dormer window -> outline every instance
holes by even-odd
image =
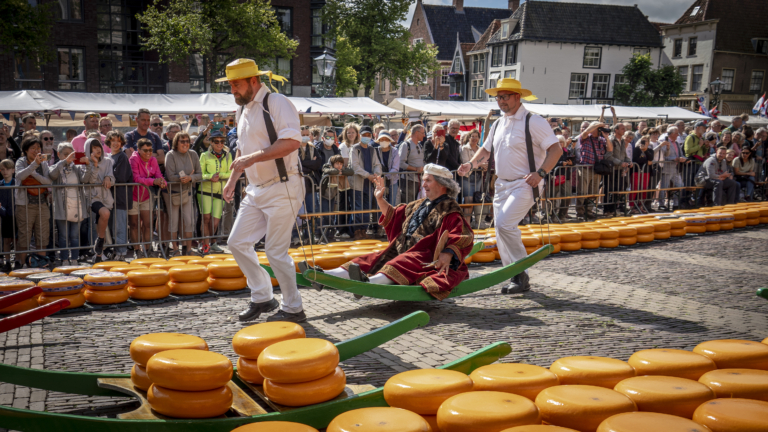
[[[696,6],[693,10],[690,15],[690,17],[695,17],[698,13],[700,9],[700,6]]]
[[[502,30],[501,37],[502,39],[506,39],[508,37],[509,33],[509,23],[503,23],[502,26]]]
[[[753,45],[755,49],[755,52],[758,54],[768,55],[768,39],[759,39],[755,38],[757,39],[752,39]]]

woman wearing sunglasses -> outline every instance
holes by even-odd
[[[216,130],[210,134],[211,146],[200,157],[200,165],[202,176],[202,181],[197,196],[198,205],[202,216],[202,231],[204,237],[210,237],[216,233],[222,216],[223,208],[223,201],[221,195],[222,188],[231,175],[232,157],[226,145],[226,137]],[[209,245],[209,239],[202,239],[201,253],[206,254],[212,252],[219,253],[224,252],[215,242]]]
[[[755,156],[751,147],[744,147],[741,152],[740,156],[734,158],[732,165],[734,170],[735,180],[740,184],[742,188],[746,188],[746,192],[745,197],[746,201],[752,201],[756,178],[756,167]]]

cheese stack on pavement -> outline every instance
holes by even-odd
[[[233,400],[233,394],[228,385],[232,377],[233,365],[226,356],[208,351],[192,349],[176,349],[156,353],[148,360],[146,368],[147,376],[152,383],[147,393],[147,399],[152,409],[164,415],[177,418],[210,418],[225,414],[231,407]]]
[[[12,277],[16,277],[21,279],[25,279],[30,275],[38,273],[49,273],[50,270],[38,268],[28,268],[26,269],[19,269],[11,271],[8,276]]]
[[[144,265],[130,264],[125,264],[122,266],[112,267],[109,271],[115,272],[119,272],[125,274],[127,274],[129,271],[141,269],[146,269],[149,267]]]
[[[108,271],[113,267],[124,266],[126,263],[122,261],[105,261],[94,264],[92,267],[94,269],[99,269],[103,270]]]
[[[278,342],[264,349],[256,360],[259,372],[264,378],[264,393],[274,402],[282,405],[295,407],[311,405],[331,400],[343,392],[346,386],[346,376],[339,366],[339,352],[335,345],[325,339],[301,338]]]
[[[128,279],[124,273],[112,271],[105,271],[85,275],[84,280],[85,285],[84,296],[89,303],[104,305],[107,304],[117,304],[127,301],[129,297],[129,293],[127,287]]]
[[[195,295],[204,293],[208,291],[209,285],[207,280],[208,274],[208,270],[203,265],[189,265],[179,261],[181,265],[172,267],[168,271],[170,282],[168,283],[171,293],[178,295]]]
[[[8,280],[0,281],[0,297],[35,286],[33,282],[21,279],[16,279],[14,280]],[[39,306],[37,300],[39,296],[36,296],[29,299],[17,303],[0,310],[0,314],[14,314],[27,311],[35,308]]]
[[[203,339],[196,336],[179,333],[150,333],[138,337],[133,340],[130,345],[130,357],[135,363],[131,371],[131,379],[135,387],[147,392],[152,383],[147,374],[146,367],[149,360],[153,355],[164,351],[182,349],[192,349],[206,351],[208,350],[208,345]]]
[[[71,266],[60,266],[53,269],[53,272],[68,275],[74,271],[79,270],[89,269],[92,267],[88,265],[73,265]]]
[[[168,286],[169,278],[168,272],[164,270],[154,269],[148,269],[144,270],[134,270],[127,273],[128,283],[128,290],[131,298],[139,300],[154,300],[164,298],[170,296],[170,287]]]
[[[439,432],[432,429],[427,421],[419,415],[404,409],[392,407],[370,407],[348,411],[341,414],[334,418],[328,426],[325,432],[348,432],[352,431],[367,432]]]
[[[233,291],[243,289],[247,287],[247,279],[237,263],[232,261],[219,261],[217,262],[212,262],[207,265],[209,276],[207,280],[211,289],[222,291]]]
[[[424,416],[436,416],[441,404],[451,397],[461,393],[472,391],[473,383],[469,376],[460,372],[441,369],[423,369],[403,372],[393,376],[384,385],[384,397],[388,405],[408,410]]]
[[[83,269],[81,270],[76,270],[69,273],[69,276],[80,277],[78,278],[84,279],[86,275],[91,274],[98,273],[106,271],[102,269]]]
[[[264,378],[259,372],[257,364],[260,353],[269,346],[282,341],[305,338],[306,334],[303,328],[298,324],[286,322],[271,322],[258,324],[247,327],[237,332],[232,341],[234,352],[240,356],[237,362],[237,372],[240,379],[253,384],[263,385]]]
[[[34,283],[39,286],[39,283],[44,280],[50,278],[64,276],[66,275],[62,273],[50,272],[45,273],[38,273],[32,274],[26,277],[26,279]]]
[[[83,280],[77,277],[67,276],[58,276],[40,281],[38,286],[44,290],[38,299],[38,304],[41,306],[63,298],[69,299],[70,305],[65,309],[70,309],[83,306],[86,300],[82,292],[83,288]]]

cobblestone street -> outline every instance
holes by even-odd
[[[514,351],[502,361],[529,363],[547,367],[557,358],[574,355],[609,356],[625,360],[638,349],[661,347],[688,349],[705,340],[728,338],[760,340],[768,336],[768,301],[755,296],[756,288],[768,286],[768,228],[761,228],[700,236],[630,248],[552,256],[531,268],[532,291],[517,295],[499,295],[499,286],[445,302],[411,303],[369,299],[355,300],[351,294],[331,291],[302,290],[308,321],[304,326],[309,337],[323,337],[335,342],[357,336],[420,309],[432,317],[429,326],[409,333],[342,364],[350,384],[382,385],[392,374],[409,369],[436,367],[495,341],[509,341]],[[6,364],[53,370],[128,373],[131,367],[128,346],[134,337],[151,332],[181,332],[202,336],[213,350],[236,360],[231,344],[232,336],[247,324],[238,323],[236,314],[247,306],[248,296],[243,294],[127,308],[61,315],[0,335],[0,361]],[[111,415],[134,406],[132,399],[77,396],[0,384],[0,403],[16,407],[81,414]],[[471,267],[473,277],[500,267],[496,265]]]

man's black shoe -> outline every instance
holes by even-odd
[[[275,321],[288,322],[299,323],[306,322],[307,319],[304,311],[297,313],[290,313],[280,310],[277,313],[267,318],[266,322],[277,322]]]
[[[302,274],[310,268],[310,267],[306,261],[302,261],[297,264],[299,269]],[[311,281],[311,284],[314,289],[318,291],[322,291],[325,286],[315,281]],[[321,273],[325,273],[319,266],[314,266],[313,269]]]
[[[355,263],[350,263],[348,270],[351,280],[354,280],[364,282],[369,282],[369,279],[365,273],[360,269],[359,265]],[[358,294],[354,294],[354,296],[357,300],[363,298],[363,295]]]
[[[513,277],[511,281],[507,286],[502,288],[501,293],[504,294],[513,294],[525,292],[530,290],[529,276],[525,271]]]
[[[272,311],[279,307],[279,302],[274,298],[269,301],[260,303],[250,302],[248,309],[244,311],[239,314],[239,320],[243,322],[253,320],[259,317],[261,313],[271,312]]]

